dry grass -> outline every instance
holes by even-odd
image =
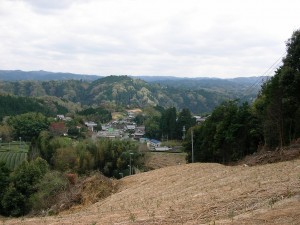
[[[186,153],[177,153],[159,152],[146,152],[145,155],[145,166],[150,169],[157,169],[165,167],[179,165],[186,164]]]
[[[250,167],[236,166],[231,167],[217,164],[203,164],[197,163],[168,167],[124,178],[120,182],[120,188],[116,193],[76,213],[51,217],[29,218],[4,220],[3,224],[123,224],[221,224],[299,224],[300,218],[300,182],[299,178],[300,172],[300,160]]]

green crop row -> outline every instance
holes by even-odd
[[[0,151],[0,161],[5,162],[6,166],[11,170],[13,170],[19,166],[24,160],[27,160],[27,152],[18,151],[20,152],[12,151]]]

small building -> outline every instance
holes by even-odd
[[[135,131],[136,126],[134,125],[126,125],[125,128],[126,130],[131,131]]]
[[[62,120],[66,119],[65,118],[65,116],[63,115],[57,115],[57,119]]]
[[[160,147],[161,143],[160,141],[154,139],[150,139],[147,143],[147,145],[150,150],[154,150],[155,148]]]
[[[109,131],[107,130],[111,127],[107,125],[106,125],[102,125],[102,131]]]
[[[128,113],[128,117],[129,119],[133,119],[135,117],[135,113],[134,113],[130,111]]]
[[[85,124],[88,128],[89,130],[93,132],[94,131],[94,127],[98,125],[94,122],[90,121],[89,122],[85,122]]]
[[[198,116],[194,116],[195,120],[196,118],[196,123],[199,124],[203,123],[206,119],[205,117]]]
[[[59,120],[66,121],[70,121],[73,119],[70,117],[66,117],[63,115],[57,115],[57,117],[55,117]]]
[[[138,139],[142,138],[145,134],[145,126],[138,126],[140,127],[136,127],[135,130],[134,134],[133,135],[134,139]]]
[[[104,131],[99,131],[97,134],[98,137],[103,138],[108,138],[112,139],[117,138],[122,138],[123,136],[123,132],[121,130],[117,129],[109,128],[108,130]]]

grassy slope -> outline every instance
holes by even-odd
[[[299,178],[300,172],[300,159],[297,160],[251,167],[235,166],[225,166],[218,164],[202,164],[198,163],[174,166],[164,168],[123,178],[120,182],[119,191],[111,196],[80,211],[75,212],[69,211],[70,214],[64,214],[52,217],[28,218],[6,220],[4,224],[215,224],[251,224],[297,224],[300,220],[300,182]]]

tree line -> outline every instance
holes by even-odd
[[[178,112],[175,107],[165,108],[158,106],[154,107],[148,107],[144,109],[144,115],[138,115],[135,119],[138,124],[143,123],[145,126],[146,137],[162,140],[172,139],[183,140],[185,133],[188,129],[196,124],[196,120],[193,116],[189,109],[185,108]]]
[[[253,113],[250,105],[246,103],[239,105],[238,101],[227,101],[217,107],[207,119],[201,125],[191,128],[187,135],[185,143],[185,148],[189,154],[188,158],[190,162],[192,157],[191,155],[192,145],[191,129],[193,129],[194,150],[194,158],[196,161],[209,162],[217,162],[225,164],[229,162],[235,161],[243,157],[256,151],[263,139],[261,125],[260,121]]]
[[[226,163],[237,160],[262,148],[269,150],[281,149],[285,146],[289,145],[297,140],[300,136],[300,29],[293,33],[291,38],[286,42],[287,50],[287,54],[282,60],[283,64],[275,71],[275,75],[266,81],[262,86],[257,98],[252,105],[241,104],[237,101],[227,101],[214,109],[211,115],[203,124],[192,128],[194,132],[194,156],[196,161],[215,162]],[[188,153],[188,158],[191,162],[191,154],[192,146],[190,129],[185,144],[185,148]]]

